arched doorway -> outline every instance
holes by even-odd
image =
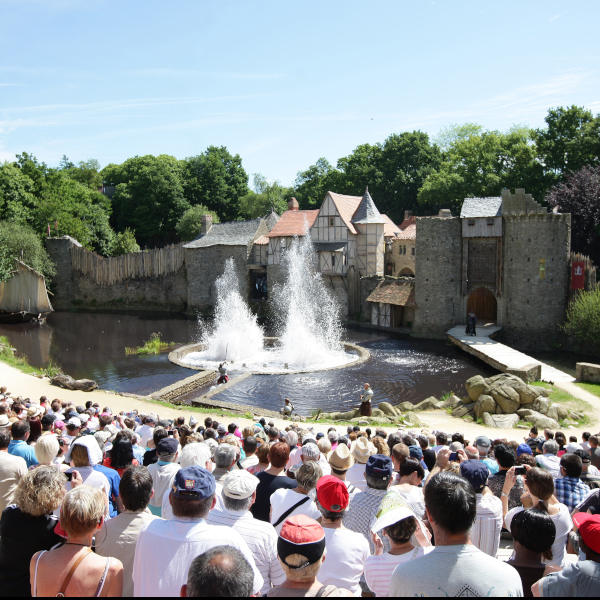
[[[477,288],[469,295],[467,306],[467,313],[474,312],[476,315],[479,322],[497,322],[497,301],[493,293],[489,290],[485,288]]]
[[[410,268],[406,267],[401,270],[399,274],[401,276],[409,276],[414,277],[414,273]]]

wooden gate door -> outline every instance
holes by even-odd
[[[478,288],[469,295],[467,306],[467,313],[473,312],[476,314],[479,324],[483,322],[497,322],[497,302],[493,293],[489,290],[485,288]]]
[[[379,317],[380,325],[386,327],[391,327],[391,313],[390,309],[391,305],[389,304],[380,303],[380,310]]]
[[[379,325],[379,304],[376,302],[372,302],[371,305],[371,324],[375,325]]]

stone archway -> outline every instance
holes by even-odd
[[[478,322],[497,322],[497,301],[493,293],[487,289],[482,287],[474,290],[469,296],[467,304],[467,313],[473,312],[477,315]]]
[[[406,267],[407,268],[404,268],[400,271],[399,276],[409,276],[414,277],[414,273],[410,268]]]

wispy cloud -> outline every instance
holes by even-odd
[[[184,78],[188,79],[195,78],[214,78],[230,80],[272,80],[287,77],[287,75],[280,73],[231,72],[215,72],[190,69],[151,68],[145,69],[124,70],[121,74],[133,76],[164,78]]]
[[[552,22],[558,19],[562,16],[561,14],[557,14],[549,19],[549,22]]]
[[[11,83],[0,83],[0,87],[13,87],[22,85],[23,84]]]

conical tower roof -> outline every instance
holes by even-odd
[[[385,224],[385,220],[380,213],[374,203],[368,191],[368,187],[367,187],[364,195],[352,218],[351,222],[355,224]]]

